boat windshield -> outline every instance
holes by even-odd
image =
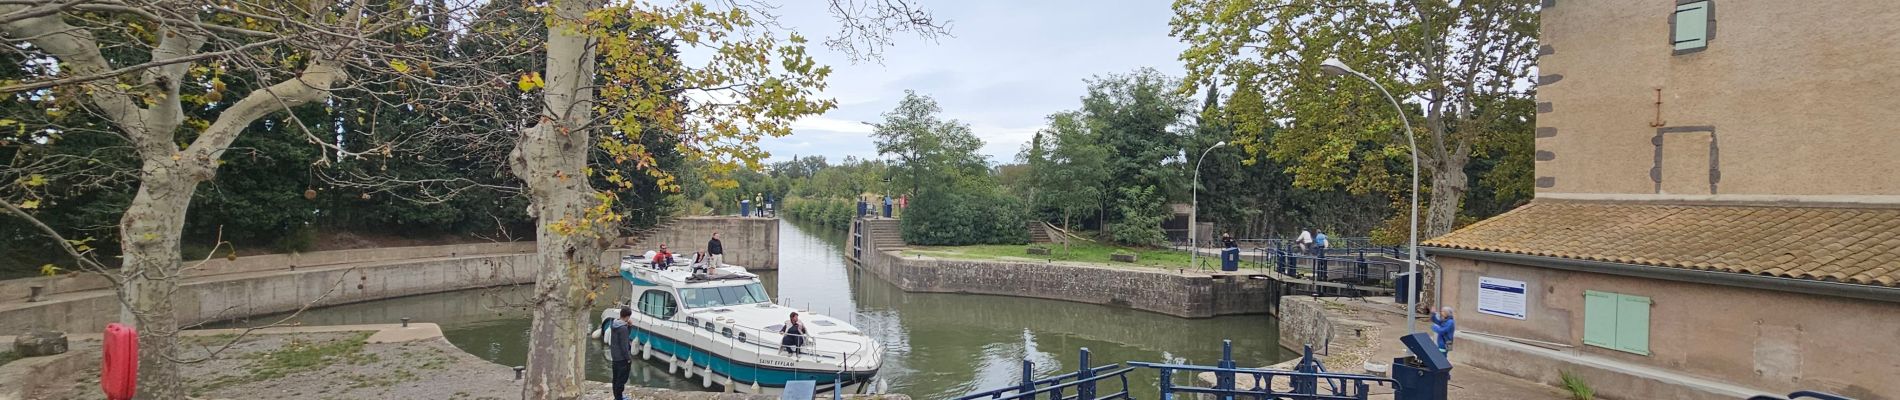
[[[683,300],[687,308],[699,308],[729,306],[762,303],[770,300],[761,284],[756,282],[745,285],[702,288],[683,288],[679,290]]]

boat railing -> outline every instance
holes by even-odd
[[[682,320],[663,319],[640,313],[636,313],[637,318],[676,330],[726,343],[730,349],[736,349],[742,344],[783,353],[785,346],[781,344],[784,335],[779,332],[747,327],[728,323],[715,323],[710,329],[705,325],[716,320],[707,320],[694,316],[698,323],[690,324]],[[852,366],[848,361],[868,359],[861,356],[868,350],[877,351],[881,345],[874,345],[867,349],[864,343],[832,339],[805,334],[803,345],[798,347],[797,356],[809,356],[837,360],[841,367],[848,368]],[[848,351],[827,351],[818,349],[823,343],[834,343],[841,347],[849,347]]]

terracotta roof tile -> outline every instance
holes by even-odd
[[[1540,200],[1426,242],[1425,246],[1701,270],[1720,271],[1900,288],[1900,209],[1721,205],[1688,205]]]

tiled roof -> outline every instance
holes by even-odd
[[[1663,267],[1728,272],[1900,288],[1900,209],[1720,205],[1684,205],[1540,200],[1423,243],[1427,246]]]

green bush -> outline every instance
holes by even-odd
[[[969,192],[946,191],[930,192],[928,196],[920,196],[911,204],[902,220],[902,235],[908,244],[947,246],[983,244],[1022,244],[1028,242],[1028,232],[1025,225],[1028,217],[1021,201],[999,191],[985,191]]]
[[[1143,246],[1156,246],[1164,243],[1165,235],[1160,226],[1167,216],[1163,212],[1160,196],[1156,195],[1154,187],[1149,186],[1138,188],[1127,187],[1120,189],[1125,200],[1118,207],[1124,219],[1113,225],[1110,232],[1114,241],[1125,244]]]
[[[302,252],[314,249],[317,241],[317,231],[315,227],[308,225],[302,225],[302,226],[294,228],[287,234],[279,239],[275,245],[280,250],[288,252]]]
[[[784,200],[782,213],[787,217],[801,221],[816,223],[825,227],[842,230],[847,229],[856,211],[856,200],[829,198],[815,199],[799,197],[793,197]]]

